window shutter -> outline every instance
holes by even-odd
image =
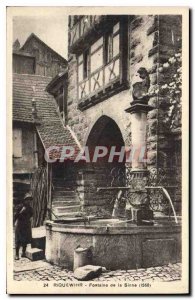
[[[19,158],[22,157],[22,130],[17,128],[18,129],[13,129],[13,154],[15,158]]]

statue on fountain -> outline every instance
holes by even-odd
[[[148,95],[148,91],[150,86],[150,79],[148,71],[143,67],[142,67],[140,68],[139,68],[134,78],[132,88],[133,88],[132,91],[133,103],[137,103],[138,102],[147,104],[149,99]]]

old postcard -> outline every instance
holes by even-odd
[[[184,7],[49,7],[7,7],[7,88],[8,133],[7,144],[9,149],[7,163],[7,293],[13,294],[189,294],[189,224],[188,197],[189,97],[188,93],[189,9]]]

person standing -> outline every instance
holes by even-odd
[[[31,219],[33,215],[33,210],[31,206],[32,197],[30,194],[26,194],[24,198],[22,208],[16,213],[15,218],[15,251],[16,249],[15,258],[17,260],[19,260],[19,251],[21,246],[22,248],[22,253],[21,257],[26,257],[26,250],[27,244],[30,244],[32,239]]]

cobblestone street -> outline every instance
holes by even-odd
[[[92,281],[145,281],[149,282],[156,281],[175,281],[181,279],[181,264],[179,263],[157,267],[153,267],[145,269],[131,270],[126,270],[106,271],[99,276]],[[56,266],[51,265],[47,262],[43,261],[32,262],[26,258],[22,258],[18,261],[15,261],[14,266],[14,279],[18,281],[23,281],[21,280],[30,281],[78,281],[74,277],[72,271]]]

